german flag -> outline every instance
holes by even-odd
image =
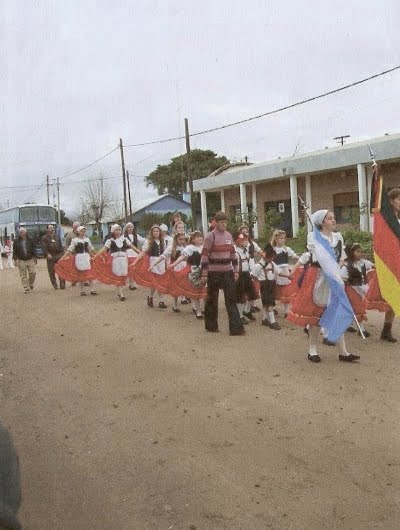
[[[383,298],[393,309],[396,315],[400,317],[400,224],[396,215],[391,205],[377,165],[375,165],[373,172],[371,206],[374,218],[374,231],[373,238],[375,263],[380,290]]]

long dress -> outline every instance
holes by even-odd
[[[128,272],[128,257],[127,253],[129,241],[125,236],[121,236],[118,238],[113,238],[107,239],[104,245],[109,251],[100,255],[93,260],[93,268],[97,278],[101,283],[120,287],[125,286]]]
[[[94,249],[93,245],[88,237],[83,238],[75,237],[72,240],[68,250],[71,254],[57,262],[54,267],[56,273],[60,278],[73,283],[91,281],[95,279],[95,274],[92,265],[90,254]]]

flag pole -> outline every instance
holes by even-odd
[[[309,221],[312,227],[314,227],[314,224],[311,218],[310,214],[308,210],[309,209],[303,199],[299,194],[298,197],[302,210],[305,214]],[[356,324],[361,337],[365,340],[366,338],[356,316],[353,311],[353,318]],[[372,150],[371,152],[371,157],[372,155]],[[345,293],[345,294],[347,298],[347,294]],[[351,306],[350,302],[349,303]]]

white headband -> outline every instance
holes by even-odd
[[[321,227],[324,220],[326,216],[329,211],[328,209],[320,209],[322,210],[318,210],[311,215],[311,219],[312,223],[318,227]]]

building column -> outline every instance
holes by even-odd
[[[252,184],[252,198],[253,212],[256,217],[253,226],[253,235],[255,239],[258,239],[259,235],[258,215],[257,206],[256,184]]]
[[[368,223],[369,221],[368,227],[368,231],[372,233],[374,231],[372,230],[373,224],[373,215],[371,211],[371,201],[372,187],[373,173],[373,169],[371,165],[367,165],[367,200],[368,208],[367,206]]]
[[[293,237],[297,237],[299,228],[298,209],[298,202],[297,181],[297,177],[291,174],[290,179],[290,189],[291,205],[292,223],[292,227]]]
[[[305,180],[305,191],[306,195],[305,200],[309,215],[311,215],[312,211],[312,200],[311,179],[311,175],[306,175]],[[312,232],[313,230],[313,226],[311,222],[308,217],[309,216],[306,216],[307,222],[307,226],[308,232]]]
[[[222,189],[220,190],[221,198],[220,196],[221,204],[221,211],[225,212],[225,198],[224,189]]]
[[[360,231],[368,231],[369,226],[368,219],[368,205],[367,188],[366,169],[365,164],[357,164],[358,186],[359,199],[360,217]]]
[[[242,221],[246,221],[246,215],[248,211],[247,208],[246,188],[246,185],[242,183],[241,185],[240,183],[240,199],[241,213]]]
[[[208,230],[208,223],[207,210],[206,197],[206,193],[204,190],[200,190],[201,208],[201,215],[202,221],[203,235],[207,234]]]

